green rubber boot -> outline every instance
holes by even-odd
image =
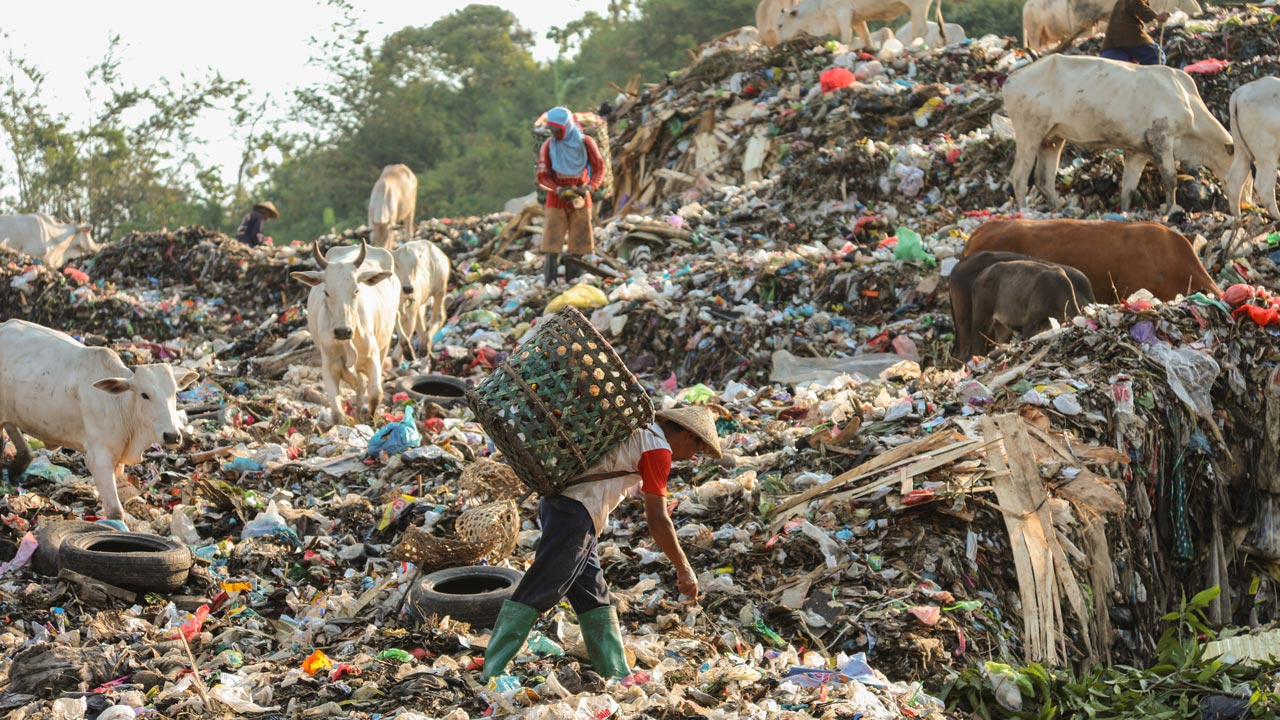
[[[606,679],[625,677],[631,674],[626,659],[617,612],[613,606],[609,605],[594,609],[578,616],[581,632],[593,670]]]
[[[507,600],[503,604],[490,637],[489,643],[484,656],[485,660],[481,676],[482,680],[486,682],[491,678],[505,673],[507,666],[524,644],[533,626],[541,614],[533,607],[520,603]]]

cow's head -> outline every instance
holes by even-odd
[[[330,322],[333,339],[343,341],[352,339],[357,324],[356,319],[357,298],[363,286],[373,286],[389,278],[392,273],[378,268],[362,268],[368,249],[367,244],[362,240],[359,252],[352,261],[339,261],[329,262],[319,251],[318,243],[313,246],[313,253],[320,270],[314,271],[292,272],[291,276],[309,286],[323,290],[323,303]]]
[[[182,440],[181,423],[176,406],[176,392],[187,387],[197,379],[198,375],[194,370],[179,368],[176,374],[169,364],[146,364],[133,368],[132,377],[110,377],[96,381],[92,386],[104,392],[121,397],[128,409],[123,414],[123,421],[130,424],[135,437],[142,437],[148,446],[156,444],[177,445]]]
[[[65,253],[64,259],[69,260],[96,253],[101,250],[101,246],[95,242],[91,236],[92,227],[88,225],[81,225],[73,232]]]
[[[413,281],[418,269],[420,259],[417,253],[410,248],[404,248],[403,251],[398,251],[395,256],[395,274],[400,285],[403,296],[409,296],[414,292]]]

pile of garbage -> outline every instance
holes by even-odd
[[[179,591],[137,588],[125,573],[96,578],[39,564],[40,532],[58,518],[94,519],[99,508],[82,454],[37,446],[33,466],[0,500],[0,708],[15,717],[120,718],[205,713],[299,717],[465,718],[518,713],[526,717],[959,717],[947,678],[991,660],[1074,666],[1149,659],[1166,611],[1210,584],[1223,588],[1208,610],[1212,623],[1256,626],[1276,619],[1276,580],[1280,404],[1274,337],[1280,234],[1230,220],[1210,203],[1170,219],[1208,260],[1227,296],[1161,303],[1139,296],[964,365],[952,360],[946,281],[968,234],[986,219],[1012,214],[1004,178],[1013,148],[999,124],[999,80],[1026,57],[1000,39],[986,38],[931,52],[898,48],[874,56],[809,42],[711,55],[613,114],[617,212],[597,225],[598,251],[575,284],[542,284],[538,211],[421,222],[414,238],[437,241],[454,263],[447,317],[428,362],[395,364],[382,413],[369,424],[329,425],[316,353],[305,330],[305,291],[287,272],[312,267],[310,243],[256,250],[200,228],[133,235],[61,273],[17,259],[0,268],[3,317],[24,317],[114,348],[128,364],[165,361],[198,370],[201,380],[177,396],[188,423],[179,452],[149,451],[120,488],[134,530],[172,538],[195,562]],[[413,394],[410,381],[429,370],[475,384],[503,362],[546,314],[566,305],[581,308],[660,404],[699,403],[714,411],[726,458],[677,466],[672,483],[673,518],[704,593],[698,606],[678,601],[674,573],[646,531],[642,501],[625,499],[601,537],[600,555],[619,609],[635,675],[608,684],[588,668],[572,614],[562,606],[545,615],[507,675],[478,684],[488,631],[410,602],[430,548],[461,548],[466,513],[498,501],[518,507],[519,523],[462,561],[525,569],[539,537],[535,510],[462,400]],[[1065,173],[1074,216],[1106,214],[1120,173],[1113,155],[1078,153]],[[1189,56],[1227,37],[1265,44],[1270,15],[1249,8],[1217,11],[1206,30],[1170,30]],[[1199,81],[1239,83],[1274,61],[1233,55],[1231,69]],[[823,93],[821,75],[844,67],[856,82]],[[319,238],[322,248],[368,236],[363,228]]]

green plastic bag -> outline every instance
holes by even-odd
[[[904,227],[899,227],[897,233],[898,241],[895,248],[895,259],[921,261],[931,266],[937,263],[936,258],[925,251],[921,238],[916,232]]]

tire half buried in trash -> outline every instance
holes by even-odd
[[[466,403],[465,391],[467,387],[465,381],[452,376],[433,374],[420,374],[402,378],[394,385],[396,392],[404,392],[416,400],[434,402],[445,408]]]
[[[187,547],[174,541],[156,536],[133,533],[109,532],[81,534],[69,537],[63,542],[60,552],[61,567],[110,584],[136,591],[173,591],[183,586],[192,565],[192,555]]]
[[[113,529],[105,525],[78,520],[56,520],[42,523],[36,530],[35,535],[38,545],[32,560],[32,569],[43,575],[56,576],[60,568],[60,551],[62,545],[68,537],[86,533],[94,533],[113,532]]]
[[[477,627],[492,627],[504,602],[509,599],[523,576],[522,572],[512,569],[488,566],[468,566],[438,571],[424,576],[410,591],[407,605],[411,616],[420,621],[434,615],[440,617],[447,616]]]

